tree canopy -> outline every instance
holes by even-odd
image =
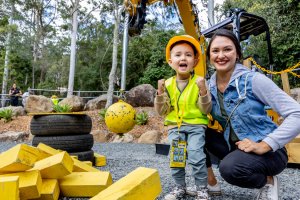
[[[39,0],[9,0],[14,4],[16,9],[13,17],[14,21],[13,25],[9,23],[11,8],[7,1],[0,1],[1,10],[0,15],[0,78],[3,79],[7,45],[7,35],[11,30],[10,52],[8,65],[9,71],[7,87],[10,87],[14,81],[23,91],[30,87],[53,89],[68,87],[68,81],[70,61],[70,40],[71,13],[67,12],[68,6],[67,1]],[[95,1],[81,0],[78,17],[79,21],[76,48],[76,67],[74,85],[74,91],[108,90],[108,79],[112,65],[114,20],[111,5],[104,1],[99,2]],[[141,83],[148,83],[156,87],[158,79],[169,77],[174,73],[165,61],[165,47],[171,36],[184,33],[175,12],[168,6],[160,15],[156,13],[159,9],[148,6],[148,13],[154,13],[142,31],[141,35],[129,38],[126,85],[127,90]],[[255,1],[227,0],[221,8],[225,16],[226,11],[230,8],[238,7],[243,8],[249,12],[265,18],[270,28],[275,65],[274,70],[279,71],[295,64],[300,61],[300,33],[298,29],[300,25],[299,17],[300,13],[299,0],[259,0]],[[118,90],[120,85],[123,30],[122,22],[118,34],[118,51],[115,90]],[[250,40],[247,44],[247,53],[266,53],[266,47],[256,48],[262,40],[262,38]],[[299,78],[290,76],[292,86],[300,86]],[[162,1],[154,6],[163,7]],[[121,22],[125,17],[121,16]]]

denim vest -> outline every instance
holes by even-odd
[[[262,102],[255,97],[252,91],[252,79],[256,72],[251,72],[250,70],[244,69],[243,70],[244,66],[236,65],[235,72],[237,67],[239,71],[238,73],[233,72],[230,82],[223,94],[224,107],[227,114],[230,118],[230,121],[225,128],[227,121],[228,120],[221,116],[220,105],[218,101],[216,79],[216,75],[214,74],[211,79],[209,84],[210,90],[212,97],[212,109],[211,113],[214,119],[218,121],[225,130],[224,137],[229,147],[229,138],[230,130],[229,126],[231,125],[234,131],[240,140],[247,138],[256,142],[263,140],[267,135],[277,128],[277,126],[266,113],[265,106]]]

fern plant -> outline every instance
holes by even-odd
[[[3,118],[4,120],[4,122],[8,122],[12,120],[12,117],[13,113],[12,109],[4,109],[0,111],[0,119]]]
[[[146,125],[148,121],[148,116],[147,112],[143,111],[140,113],[136,114],[136,118],[135,122],[136,120],[136,124],[141,125]]]
[[[101,109],[100,109],[99,113],[98,113],[100,117],[100,119],[105,119],[105,116],[107,109],[105,108]]]
[[[62,113],[71,112],[72,107],[71,106],[67,104],[62,105],[56,104],[58,105],[54,105],[53,108],[55,112]]]

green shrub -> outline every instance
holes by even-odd
[[[4,109],[0,111],[0,119],[3,118],[4,120],[4,122],[8,122],[12,120],[12,117],[13,113],[12,109]]]
[[[62,113],[71,112],[72,107],[69,105],[68,104],[60,105],[56,104],[58,105],[54,105],[53,108],[55,112]]]
[[[101,109],[100,109],[99,113],[98,113],[100,117],[100,119],[103,119],[104,121],[105,117],[105,116],[107,109],[105,108]]]
[[[146,125],[148,121],[148,116],[147,112],[143,111],[140,113],[136,114],[136,124],[141,125]]]

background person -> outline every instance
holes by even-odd
[[[207,114],[211,108],[210,94],[207,92],[205,78],[198,76],[193,73],[194,67],[197,65],[200,53],[200,45],[197,40],[190,36],[186,35],[181,36],[176,36],[170,39],[166,48],[166,59],[168,63],[176,72],[176,76],[170,78],[166,80],[158,80],[158,86],[157,95],[155,99],[155,109],[161,116],[166,114],[164,124],[168,126],[168,139],[170,144],[174,144],[178,141],[185,141],[187,144],[188,162],[192,168],[192,176],[194,177],[197,188],[197,195],[195,199],[199,199],[203,200],[208,199],[207,178],[206,157],[204,152],[205,132],[208,122]],[[171,167],[172,178],[175,180],[176,186],[169,194],[165,196],[165,200],[174,200],[183,198],[186,194],[185,167]],[[176,157],[174,152],[174,157]]]
[[[206,133],[206,146],[209,151],[220,159],[219,171],[224,180],[231,184],[245,188],[261,188],[256,199],[278,200],[279,180],[277,175],[285,169],[288,159],[286,150],[284,146],[300,133],[300,105],[283,91],[271,80],[261,73],[254,72],[239,63],[239,61],[242,57],[241,47],[236,37],[231,30],[219,29],[211,39],[207,49],[207,56],[211,64],[215,67],[216,71],[212,76],[210,80],[209,86],[212,98],[212,109],[211,113],[213,118],[217,120],[225,131],[221,134],[209,129]],[[269,106],[275,111],[284,118],[283,123],[278,127],[267,114],[264,107]]]
[[[26,102],[28,97],[31,95],[33,95],[33,93],[31,89],[29,87],[28,89],[22,96],[22,105],[25,107]]]
[[[18,99],[22,94],[21,90],[18,88],[17,87],[15,82],[12,87],[9,91],[10,100],[11,106],[18,106]]]

